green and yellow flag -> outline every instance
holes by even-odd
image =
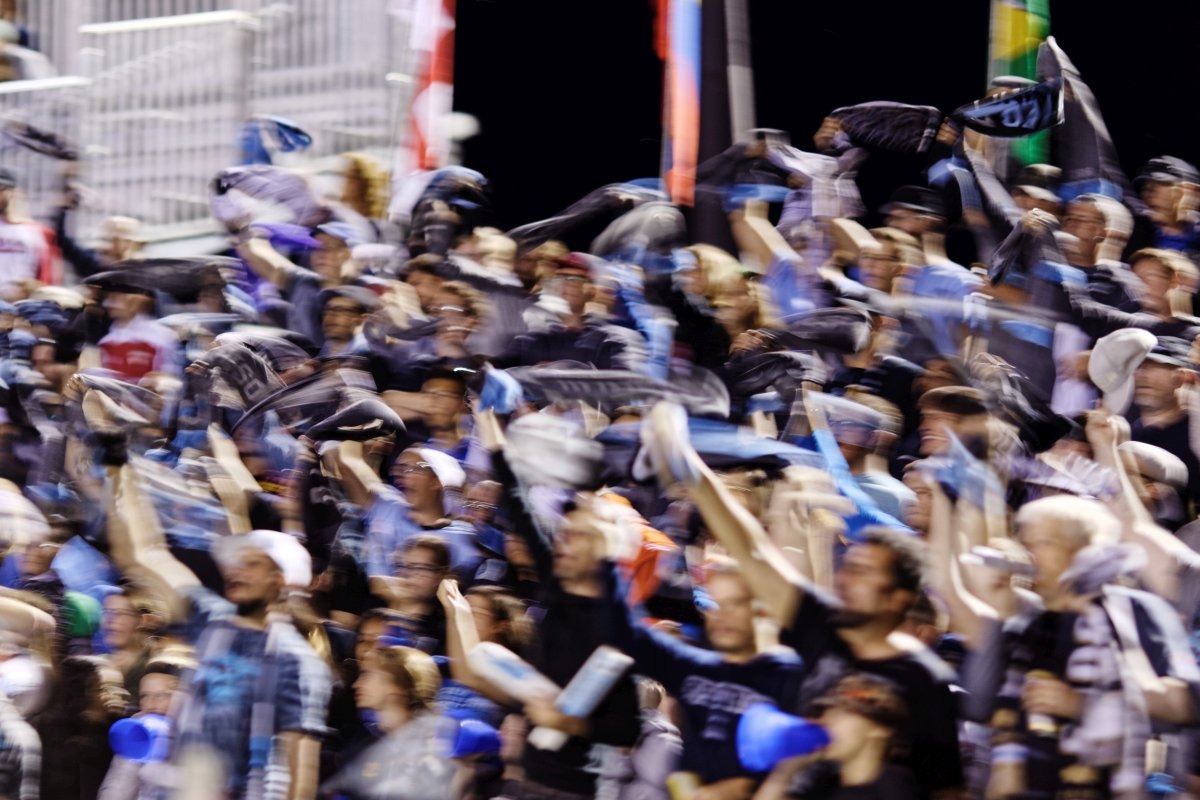
[[[1037,80],[1036,65],[1038,49],[1050,33],[1049,0],[992,0],[991,32],[988,83],[998,76],[1011,75]],[[1049,132],[1043,131],[1036,134],[1016,140],[1010,144],[1013,157],[1022,164],[1045,163],[1049,158]]]

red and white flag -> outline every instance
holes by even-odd
[[[455,6],[456,0],[415,0],[410,35],[410,46],[417,57],[415,86],[410,107],[410,137],[409,146],[411,165],[414,169],[435,169],[448,163],[450,145],[445,118],[452,111],[453,93]]]

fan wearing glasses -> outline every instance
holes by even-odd
[[[445,616],[436,595],[441,581],[449,574],[450,552],[444,540],[432,535],[418,535],[405,540],[393,555],[394,574],[389,608],[387,636],[398,637],[402,643],[435,654],[444,653],[445,629]]]
[[[451,520],[447,514],[446,495],[461,490],[466,478],[462,468],[452,456],[429,447],[419,446],[409,447],[398,456],[390,472],[391,483],[385,483],[363,457],[361,443],[345,442],[338,447],[338,472],[348,499],[365,510],[366,550],[371,592],[393,604],[403,601],[403,588],[393,574],[393,555],[412,537],[432,537],[444,543],[449,553],[448,568],[460,576],[471,579],[482,560],[472,527],[467,522]]]

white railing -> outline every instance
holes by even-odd
[[[218,170],[238,161],[238,127],[248,114],[246,82],[252,18],[242,12],[220,11],[189,15],[95,24],[81,27],[84,70],[92,81],[84,129],[86,148],[86,184],[92,191],[83,221],[86,228],[108,215],[119,214],[134,216],[151,225],[168,225],[208,216],[208,184]]]
[[[208,218],[208,183],[218,169],[238,162],[240,124],[253,114],[275,114],[292,120],[314,137],[307,157],[321,159],[351,150],[390,151],[403,135],[410,84],[409,19],[399,12],[413,0],[17,0],[18,22],[30,32],[31,44],[44,52],[62,73],[72,72],[90,80],[93,87],[68,127],[85,149],[82,181],[90,190],[79,218],[82,231],[90,230],[105,216],[116,213],[138,216],[153,229]]]
[[[79,68],[77,59],[80,48],[79,27],[88,24],[123,21],[153,17],[173,16],[229,9],[238,10],[241,6],[237,0],[16,0],[16,22],[29,32],[31,46],[47,55],[61,74],[75,73]]]
[[[69,141],[79,141],[79,127],[90,81],[77,77],[58,78],[0,83],[0,127],[10,122],[22,122],[43,130],[51,131]],[[0,138],[0,164],[16,173],[27,212],[44,221],[50,217],[62,195],[64,184],[63,163]]]
[[[258,23],[252,60],[251,107],[254,113],[278,114],[292,119],[314,136],[312,155],[320,157],[350,150],[388,146],[392,139],[392,122],[399,96],[394,85],[387,82],[387,75],[400,69],[406,43],[400,39],[402,28],[388,12],[389,0],[298,0],[267,2],[260,0],[255,13]]]

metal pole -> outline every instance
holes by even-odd
[[[731,130],[733,142],[749,143],[751,137],[750,131],[756,127],[755,103],[748,3],[744,0],[724,0],[727,53],[727,68]]]
[[[238,22],[238,76],[235,105],[238,127],[251,117],[253,110],[251,104],[254,77],[254,51],[258,26],[257,19],[248,17]],[[232,163],[236,163],[236,155]]]

